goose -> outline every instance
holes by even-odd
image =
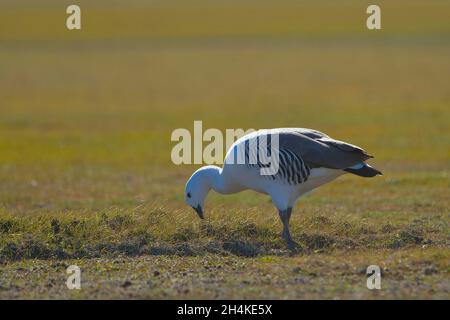
[[[226,154],[222,168],[212,165],[203,166],[194,172],[188,180],[185,187],[185,202],[194,209],[200,218],[204,220],[204,201],[211,189],[220,194],[231,194],[250,189],[270,196],[273,204],[277,209],[283,226],[281,236],[285,241],[288,249],[294,249],[297,245],[292,239],[289,229],[289,225],[292,209],[301,196],[310,192],[314,189],[335,179],[344,174],[348,173],[362,177],[372,177],[383,174],[379,171],[365,162],[372,157],[360,147],[333,138],[317,130],[302,128],[280,128],[254,131],[240,138],[232,144]],[[266,141],[268,155],[270,147],[278,156],[278,169],[270,174],[261,174],[261,170],[269,166],[259,158],[255,161],[248,161],[255,152],[248,146],[260,146],[255,141]],[[246,161],[236,161],[236,153],[239,149],[244,152]]]

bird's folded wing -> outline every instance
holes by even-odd
[[[356,146],[337,140],[335,140],[325,135],[321,136],[319,132],[310,132],[303,133],[299,130],[290,130],[288,131],[279,131],[276,133],[279,137],[279,147],[289,149],[303,159],[310,168],[323,167],[337,169],[344,169],[362,162],[372,157],[363,150]]]
[[[293,131],[304,135],[310,138],[314,139],[327,138],[331,138],[326,134],[317,130],[305,128],[293,128],[291,129],[280,129],[283,131]]]

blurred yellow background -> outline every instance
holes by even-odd
[[[382,30],[369,31],[366,27],[366,8],[373,1],[206,0],[120,1],[0,0],[0,259],[11,262],[1,275],[16,287],[0,291],[0,297],[156,297],[295,298],[378,297],[363,286],[359,270],[377,261],[391,277],[380,297],[448,297],[448,282],[443,281],[448,270],[448,178],[450,162],[450,1],[375,1],[381,8]],[[363,179],[348,175],[322,188],[300,202],[294,212],[290,230],[306,251],[306,256],[264,256],[285,247],[279,238],[280,225],[274,210],[266,197],[249,191],[227,197],[211,194],[206,203],[207,221],[201,225],[192,210],[184,204],[184,185],[195,166],[175,166],[171,161],[171,132],[178,128],[193,129],[193,120],[203,120],[203,129],[298,127],[313,128],[365,148],[376,159],[369,161],[384,173],[383,178]],[[77,261],[95,265],[82,274],[89,282],[77,296],[64,288],[45,286],[46,278],[32,272],[24,283],[17,282],[16,268],[28,269],[27,259],[44,259],[41,266],[52,278],[55,274],[50,259],[103,257],[117,254],[129,257],[123,264],[114,262],[115,277],[142,276],[143,287],[126,296],[113,280],[103,281],[103,290],[98,291],[98,281],[105,278],[104,264],[97,268],[94,260]],[[230,262],[219,285],[210,274],[178,274],[187,265],[194,270],[199,262],[188,255],[198,255],[202,264],[205,255],[222,266],[222,259]],[[66,7],[72,3],[81,6],[82,30],[66,30]],[[151,280],[158,284],[148,289],[148,272],[135,256],[145,252],[144,266],[159,265],[161,272],[170,276]],[[308,286],[298,285],[291,271],[298,264],[321,275],[316,278],[302,272]],[[211,255],[210,244],[238,256]],[[171,280],[190,281],[178,291]],[[432,276],[423,277],[422,266],[430,264]],[[263,280],[276,270],[281,281]],[[248,263],[255,252],[265,255]],[[252,286],[240,286],[244,278]]]

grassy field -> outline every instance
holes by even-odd
[[[0,13],[0,298],[233,298],[339,298],[366,299],[389,298],[450,298],[449,172],[450,168],[450,3],[443,1],[377,1],[382,9],[382,31],[366,30],[365,1],[257,1],[126,1],[96,1],[78,1],[82,10],[82,31],[66,31],[65,3],[55,1],[2,1]],[[315,191],[295,207],[290,232],[301,247],[297,253],[288,252],[280,237],[281,227],[277,214],[267,197],[249,191],[229,196],[210,195],[206,204],[206,221],[200,221],[193,210],[184,204],[184,184],[196,166],[171,164],[171,132],[177,128],[193,129],[193,120],[203,120],[203,128],[245,128],[300,127],[314,128],[361,146],[377,157],[371,163],[384,172],[384,176],[370,180],[347,175]],[[65,268],[74,263],[82,269],[82,290],[67,290]],[[367,290],[365,268],[374,264],[382,267],[382,290]]]

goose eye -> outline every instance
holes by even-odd
[[[191,198],[191,195],[189,191],[187,194],[188,199],[189,198]]]

